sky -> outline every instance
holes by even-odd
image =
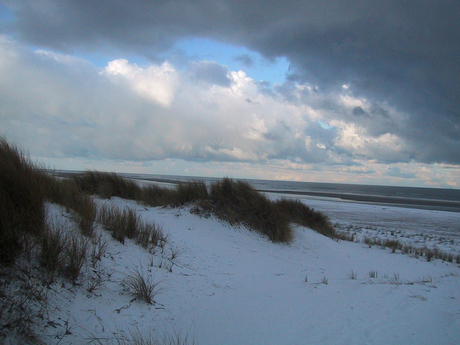
[[[415,186],[460,188],[460,10],[458,0],[428,1],[319,0],[307,1],[225,1],[118,1],[0,0],[0,135],[22,148],[35,160],[49,168],[183,175]]]

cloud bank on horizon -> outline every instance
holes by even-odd
[[[35,156],[64,168],[96,168],[145,172],[205,175],[413,185],[433,185],[459,187],[460,180],[460,4],[456,1],[250,1],[99,1],[95,2],[44,0],[38,1],[6,0],[0,10],[8,11],[10,16],[0,16],[0,133],[25,147]],[[221,61],[192,56],[178,48],[179,43],[199,38],[246,49],[232,58],[243,67],[237,71]],[[282,83],[251,78],[251,69],[262,64],[255,56],[261,55],[270,70],[270,63],[283,58],[291,63]],[[97,66],[88,55],[107,56],[104,67]]]

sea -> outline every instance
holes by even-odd
[[[241,179],[252,184],[257,190],[267,193],[271,193],[295,197],[295,196],[337,201],[384,205],[401,207],[456,212],[460,212],[460,189],[430,188],[372,185],[336,183],[325,183],[290,181],[246,179]],[[166,175],[144,174],[135,174],[125,173],[120,175],[133,179],[143,181],[147,181],[173,185],[182,182],[201,181],[207,184],[217,181],[219,178],[206,177]]]

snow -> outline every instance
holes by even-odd
[[[176,208],[148,208],[129,201],[114,198],[110,200],[96,200],[99,204],[111,203],[136,209],[145,220],[161,224],[170,239],[165,249],[152,254],[129,240],[122,244],[114,241],[102,227],[97,230],[108,244],[107,251],[99,264],[94,267],[88,265],[77,285],[60,279],[50,286],[49,292],[48,322],[39,332],[49,344],[116,343],[116,339],[128,338],[133,331],[148,333],[153,331],[191,334],[200,345],[213,344],[458,344],[460,340],[460,269],[458,264],[412,257],[359,243],[332,240],[306,228],[295,226],[295,240],[289,244],[275,244],[243,227],[233,227],[213,217],[206,218],[190,213],[190,207]],[[376,236],[394,236],[415,243],[441,246],[458,253],[460,213],[454,213],[309,199],[303,199],[308,205],[325,212],[340,229]],[[123,288],[123,280],[135,269],[157,282],[160,289],[152,306],[136,299]],[[58,216],[65,212],[56,206],[50,206],[51,212]],[[372,271],[379,272],[376,278],[369,277]]]

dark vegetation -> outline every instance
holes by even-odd
[[[142,188],[133,181],[112,173],[105,173],[89,171],[74,177],[77,185],[86,193],[97,194],[101,197],[109,198],[113,196],[129,199],[137,200],[149,206],[164,206],[168,205],[177,206],[195,202],[195,212],[201,214],[212,213],[231,224],[242,224],[265,235],[274,242],[289,242],[293,236],[291,226],[292,222],[309,227],[327,236],[334,238],[336,234],[333,227],[325,215],[310,208],[298,200],[284,199],[273,201],[263,194],[259,192],[247,182],[234,180],[226,178],[211,184],[209,190],[203,182],[180,183],[174,188],[163,188],[156,185]]]
[[[22,249],[21,239],[24,235],[39,236],[45,231],[45,217],[44,212],[45,190],[42,183],[45,178],[45,174],[35,168],[28,158],[18,152],[16,148],[8,144],[4,139],[0,139],[0,172],[1,176],[0,181],[0,262],[4,264],[11,263]]]

